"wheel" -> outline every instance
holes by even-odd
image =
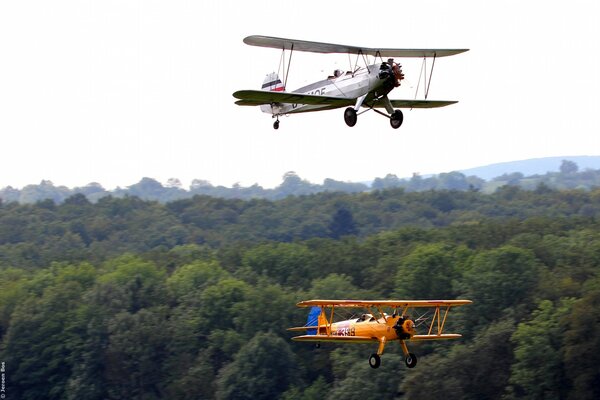
[[[403,114],[401,110],[395,110],[390,117],[390,123],[392,127],[392,128],[397,129],[402,125],[403,119]]]
[[[371,368],[375,369],[379,367],[381,363],[381,360],[379,355],[375,353],[372,353],[369,359],[369,364]]]
[[[344,119],[346,124],[350,127],[356,126],[355,125],[357,121],[357,114],[353,107],[348,107],[344,112]]]
[[[411,353],[409,353],[407,357],[405,359],[405,363],[408,368],[413,368],[416,366],[417,362],[417,358],[415,354]]]
[[[276,120],[273,124],[273,128],[276,130],[279,129],[279,120]]]

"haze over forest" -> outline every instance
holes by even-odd
[[[128,187],[107,190],[99,183],[91,183],[83,187],[69,188],[62,186],[55,186],[51,181],[47,180],[18,189],[8,186],[0,190],[0,199],[5,202],[33,203],[49,199],[59,204],[74,194],[82,193],[92,202],[109,195],[114,197],[135,196],[145,200],[155,200],[163,203],[199,195],[227,198],[250,199],[256,198],[272,200],[282,199],[288,196],[308,195],[323,192],[340,192],[353,193],[394,188],[402,188],[409,192],[431,190],[474,190],[490,193],[505,185],[516,185],[531,191],[542,184],[554,189],[588,189],[600,186],[600,156],[581,156],[577,157],[553,157],[504,163],[435,175],[423,176],[415,174],[410,178],[400,178],[393,174],[367,182],[346,182],[333,179],[325,179],[322,184],[315,184],[303,179],[293,171],[287,172],[282,178],[282,184],[272,189],[266,189],[256,184],[246,188],[234,183],[233,187],[215,186],[206,180],[195,179],[186,191],[179,179],[173,178],[163,184],[152,178],[146,177]]]

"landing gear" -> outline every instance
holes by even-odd
[[[279,129],[279,120],[277,119],[273,124],[273,128],[276,130]]]
[[[405,363],[408,368],[413,368],[415,367],[417,363],[417,359],[416,355],[412,353],[408,353],[408,354],[405,359]]]
[[[402,125],[403,119],[403,114],[401,110],[396,110],[391,114],[390,119],[390,124],[392,128],[397,129]]]
[[[357,121],[357,113],[355,109],[351,107],[348,107],[344,112],[344,119],[347,126],[351,127],[355,126],[355,125]]]
[[[379,367],[381,363],[381,359],[379,355],[375,353],[372,353],[369,359],[369,364],[371,368],[375,369]]]

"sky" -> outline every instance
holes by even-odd
[[[108,189],[129,186],[148,176],[165,184],[169,178],[178,178],[186,188],[194,178],[210,181],[213,185],[276,187],[289,170],[316,184],[327,178],[354,182],[367,181],[393,173],[399,177],[446,172],[506,161],[552,156],[600,155],[600,73],[600,56],[598,50],[600,2],[593,0],[508,0],[498,1],[436,0],[383,2],[263,1],[101,0],[0,1],[0,186],[20,187],[46,180],[73,188],[96,181]],[[272,118],[255,107],[235,106],[232,92],[243,89],[259,89],[265,74],[278,70],[281,51],[244,45],[243,38],[249,35],[263,35],[370,47],[395,48],[469,48],[469,52],[436,60],[428,99],[459,100],[458,104],[438,109],[404,111],[404,124],[397,130],[390,128],[388,120],[370,111],[360,116],[356,127],[348,128],[343,121],[343,109],[282,117],[279,131],[272,128]],[[287,87],[291,90],[329,75],[335,69],[349,66],[348,55],[322,55],[294,52]],[[422,60],[401,60],[406,78],[389,98],[414,98]]]

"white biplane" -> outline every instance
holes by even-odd
[[[372,110],[388,118],[393,129],[398,129],[403,121],[403,112],[398,108],[430,108],[441,107],[456,103],[456,101],[436,101],[427,99],[432,74],[436,58],[454,55],[468,51],[468,49],[409,49],[371,48],[262,36],[248,36],[243,41],[249,45],[272,48],[283,50],[281,59],[284,63],[284,82],[277,73],[268,74],[263,82],[262,90],[245,90],[237,91],[232,95],[237,99],[236,104],[246,106],[260,106],[262,111],[271,114],[276,120],[273,125],[274,129],[279,129],[279,116],[298,113],[326,110],[347,107],[344,112],[345,123],[351,127],[355,125],[361,108],[367,108],[360,113]],[[333,74],[325,79],[300,88],[291,92],[286,91],[287,77],[293,51],[299,51],[330,54],[331,53],[356,54],[356,61],[354,67],[347,71],[335,70]],[[388,98],[388,94],[395,88],[399,86],[404,78],[401,65],[394,61],[394,57],[423,58],[425,99],[419,100],[396,100]],[[433,58],[428,82],[426,59]],[[290,50],[287,72],[285,72],[285,51]],[[357,66],[361,57],[365,67]],[[375,61],[369,64],[369,56],[374,57]],[[377,110],[381,108],[385,109],[387,113]]]

